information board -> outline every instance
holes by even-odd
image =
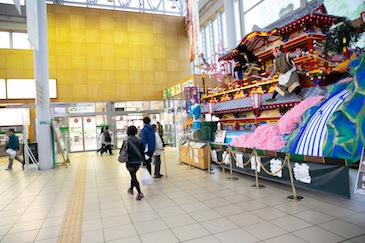
[[[64,165],[67,167],[68,164],[70,164],[70,162],[65,144],[63,138],[62,134],[60,130],[59,126],[56,121],[52,121],[52,127],[55,137],[55,139],[60,150],[64,161],[60,163],[56,163],[60,165]]]

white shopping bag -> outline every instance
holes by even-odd
[[[143,175],[142,178],[142,185],[150,185],[154,184],[154,181],[151,175],[147,169],[144,169]]]
[[[11,159],[14,159],[16,157],[16,153],[17,153],[15,150],[11,149],[7,149],[6,152],[7,153],[9,154]]]

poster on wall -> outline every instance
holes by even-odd
[[[185,87],[184,90],[184,98],[186,102],[186,111],[188,111],[191,104],[192,103],[191,100],[192,99],[194,100],[196,104],[199,104],[199,98],[198,87],[196,86],[191,86],[189,87]]]
[[[357,177],[355,188],[354,194],[358,193],[357,194],[365,195],[365,147],[363,147],[362,153],[359,165]]]

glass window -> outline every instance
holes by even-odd
[[[10,33],[8,32],[4,32],[0,31],[0,48],[10,48]]]
[[[204,28],[205,40],[206,53],[205,58],[209,58],[212,55],[211,48],[210,30],[209,25]]]
[[[200,37],[201,35],[201,39],[202,45],[201,46],[203,55],[206,56],[206,40],[205,31],[205,27],[201,27],[200,32],[201,32]]]
[[[213,44],[214,44],[213,49],[214,52],[218,53],[218,47],[219,43],[221,40],[220,36],[219,35],[219,31],[218,20],[217,18],[213,20],[212,24],[213,32],[212,30]]]
[[[227,44],[228,40],[227,39],[226,24],[226,17],[224,11],[221,15],[222,28],[222,32],[223,38],[224,47],[227,48]]]
[[[6,99],[6,88],[5,79],[0,79],[0,99]]]
[[[29,41],[28,40],[28,34],[26,33],[19,33],[13,32],[12,35],[12,41],[13,45],[12,48],[17,49],[31,49],[31,45]]]
[[[0,0],[0,3],[13,4],[14,4],[14,0]],[[25,0],[20,0],[20,5],[25,5]]]
[[[244,12],[245,12],[249,10],[254,6],[260,2],[264,0],[253,0],[247,1],[241,0],[243,5]]]
[[[292,12],[300,7],[300,0],[278,0],[276,1],[263,1],[248,12],[244,16],[244,22],[246,34],[251,33],[254,26],[258,26],[259,28],[263,28],[276,21],[282,17],[287,16]],[[261,17],[265,15],[265,18]]]
[[[102,102],[99,102],[95,103],[95,111],[98,112],[103,112],[106,110],[104,110],[106,107],[106,103]]]
[[[363,0],[346,0],[341,2],[341,4],[334,2],[336,1],[325,0],[324,3],[327,10],[330,15],[340,16],[344,16],[352,20],[360,17],[360,13],[364,11],[365,11],[365,5]]]
[[[53,110],[54,115],[59,115],[66,114],[66,107],[62,106],[57,106],[59,107],[54,107]]]
[[[236,43],[239,43],[241,41],[242,37],[241,28],[239,23],[241,23],[241,14],[239,10],[239,2],[237,1],[235,1],[234,7],[234,11],[235,25],[236,39]]]

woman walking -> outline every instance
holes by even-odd
[[[105,146],[104,135],[104,127],[102,127],[101,130],[99,137],[99,144],[100,148],[96,151],[96,153],[100,152]]]
[[[141,140],[137,137],[136,136],[137,132],[137,128],[134,126],[130,126],[127,130],[128,139],[123,142],[127,144],[128,160],[126,163],[127,170],[128,170],[131,176],[131,182],[129,190],[128,188],[128,193],[132,195],[134,194],[134,189],[135,187],[138,193],[136,199],[136,200],[140,200],[145,197],[144,196],[141,191],[139,182],[138,182],[136,173],[137,173],[141,164],[144,160],[143,154],[144,154],[143,144]]]
[[[163,149],[164,151],[163,142],[159,134],[158,126],[154,124],[151,126],[154,128],[155,132],[156,147],[154,152],[153,155],[155,167],[154,174],[154,178],[160,178],[163,176],[160,172],[161,162],[161,156]]]

